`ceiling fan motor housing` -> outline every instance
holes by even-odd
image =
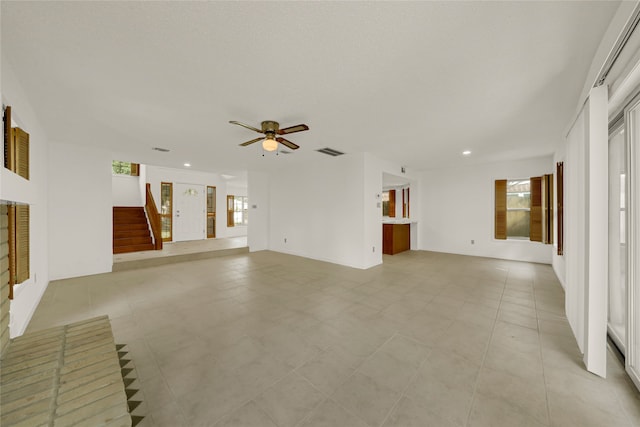
[[[267,133],[267,132],[276,133],[279,129],[279,123],[274,121],[264,121],[261,123],[262,131],[262,132]]]

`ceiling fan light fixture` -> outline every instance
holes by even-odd
[[[273,136],[267,136],[267,138],[262,142],[262,146],[264,150],[271,152],[277,150],[278,146],[278,142],[274,139],[273,140]]]

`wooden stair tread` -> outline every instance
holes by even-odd
[[[144,207],[113,207],[113,229],[112,246],[114,254],[119,253],[133,252],[150,250],[154,249],[153,241],[147,218],[145,212]]]

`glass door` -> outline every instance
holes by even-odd
[[[169,242],[173,240],[173,226],[172,222],[173,214],[173,187],[172,183],[166,182],[161,182],[161,205],[160,209],[161,225],[161,233],[163,242]]]
[[[216,222],[216,187],[211,186],[207,186],[207,238],[215,238]]]
[[[623,124],[613,129],[609,138],[609,244],[608,292],[609,296],[608,319],[608,334],[624,355],[626,350],[627,306],[627,271],[626,214],[625,198],[626,188],[626,148]]]
[[[634,383],[640,390],[640,96],[637,96],[625,109],[625,125],[627,162],[626,175],[626,195],[625,202],[627,249],[627,296],[628,300],[627,309],[627,334],[625,363],[627,372]]]

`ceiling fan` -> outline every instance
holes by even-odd
[[[276,137],[276,135],[284,135],[297,132],[309,130],[308,126],[304,124],[297,125],[281,129],[279,127],[279,123],[274,121],[263,121],[261,124],[261,129],[235,121],[230,121],[229,123],[238,125],[265,135],[264,137],[261,137],[239,144],[241,146],[246,146],[262,140],[263,141],[262,146],[267,151],[275,151],[280,143],[293,150],[299,149],[298,145],[282,137]]]

